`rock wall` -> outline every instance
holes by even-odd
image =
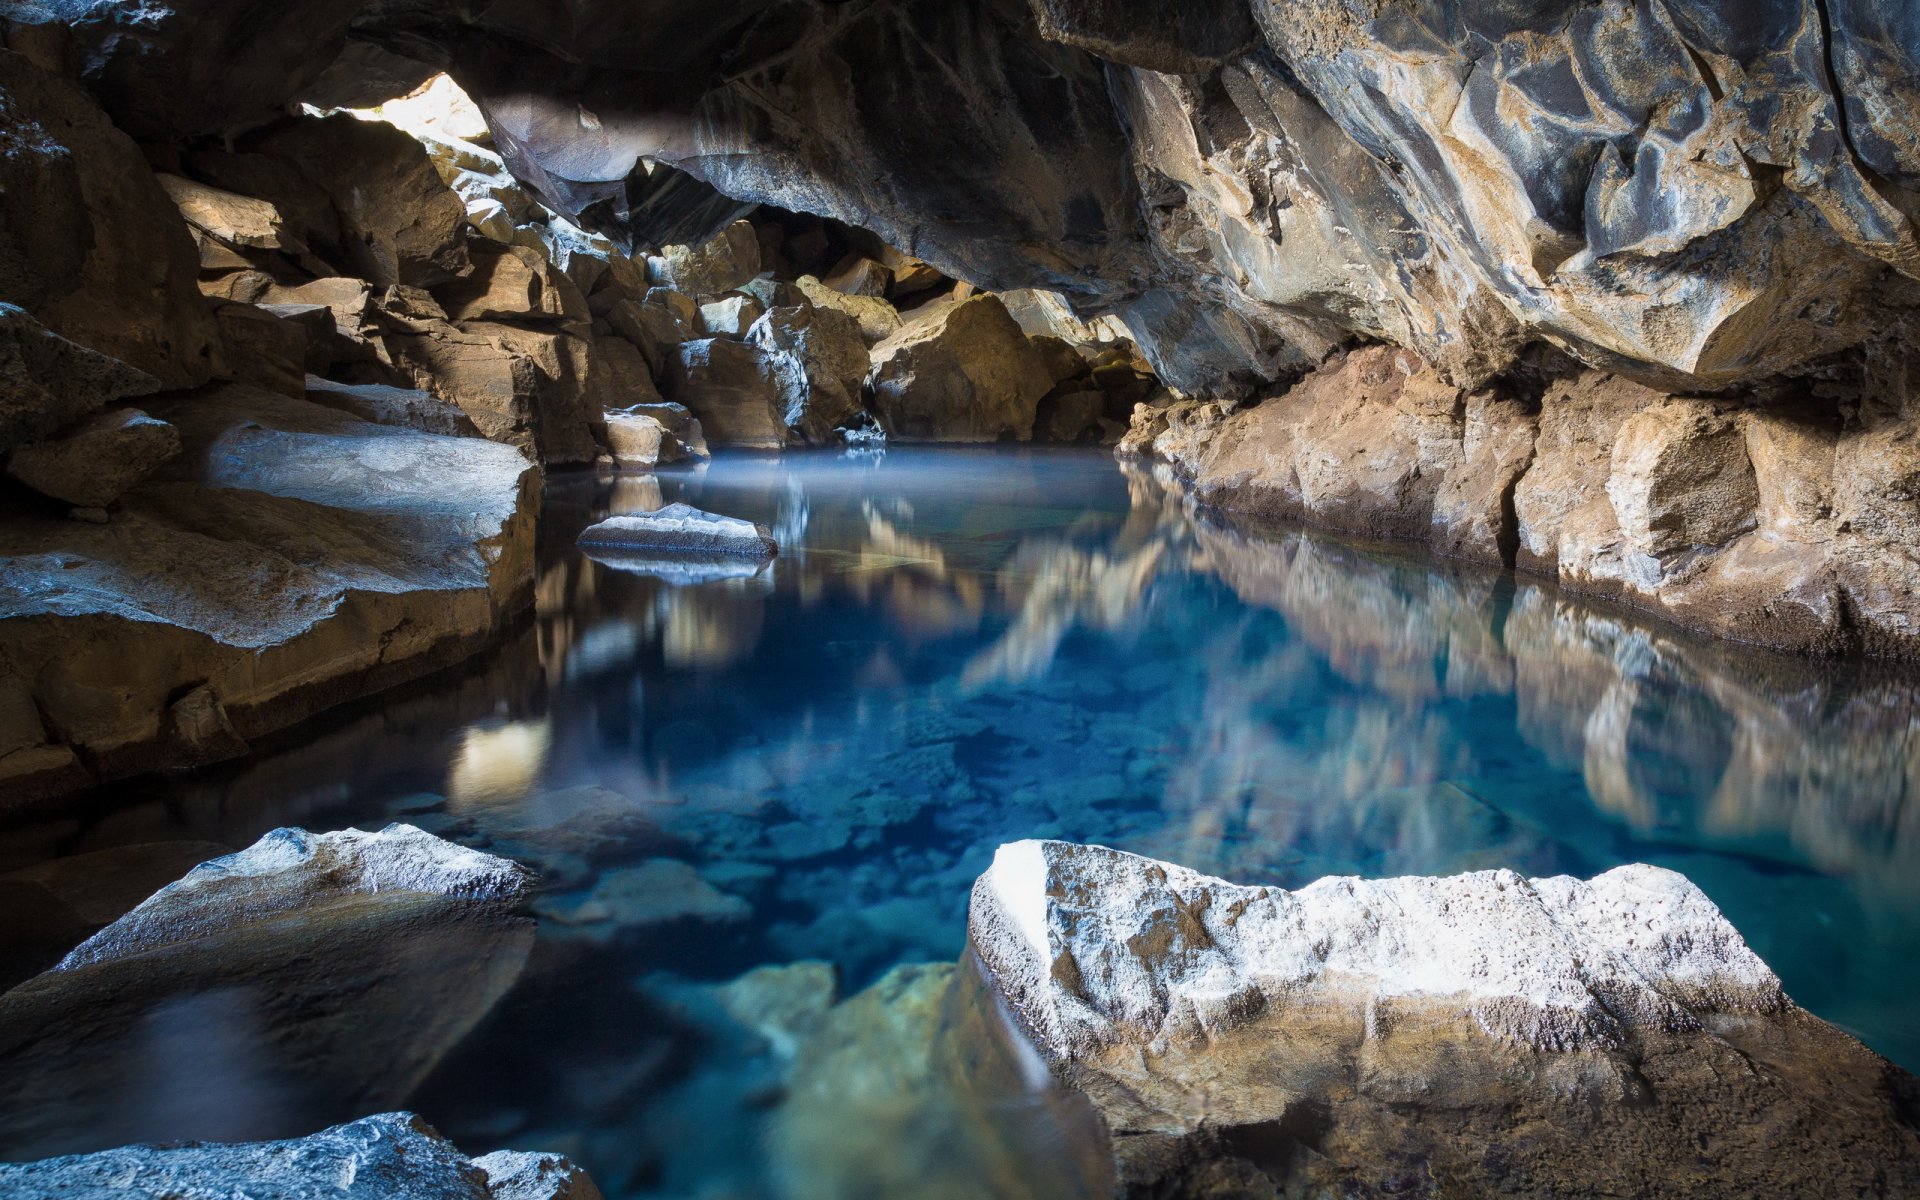
[[[1718,635],[1801,651],[1860,651],[1908,658],[1920,652],[1920,614],[1913,601],[1915,527],[1906,498],[1917,460],[1906,404],[1830,405],[1802,395],[1691,396],[1666,394],[1618,376],[1575,370],[1552,380],[1534,401],[1510,386],[1462,389],[1408,351],[1372,346],[1337,357],[1289,391],[1245,410],[1220,402],[1188,402],[1160,410],[1142,407],[1120,451],[1168,460],[1204,504],[1253,517],[1297,519],[1365,536],[1422,540],[1441,553],[1549,576],[1572,590],[1614,598]]]
[[[186,150],[180,169],[218,187],[207,148],[234,142],[245,159],[350,126],[283,129],[287,105],[307,96],[375,101],[445,67],[475,99],[469,128],[491,151],[437,150],[477,226],[510,243],[536,203],[625,254],[712,234],[755,202],[828,217],[878,233],[888,301],[921,268],[992,289],[1048,288],[1084,316],[1122,320],[1161,379],[1206,402],[1267,395],[1360,343],[1413,352],[1466,407],[1396,418],[1405,436],[1453,442],[1450,489],[1431,459],[1392,512],[1368,500],[1398,468],[1355,453],[1375,416],[1327,383],[1286,398],[1328,413],[1298,507],[1333,522],[1420,537],[1432,517],[1442,549],[1530,566],[1699,624],[1798,647],[1903,647],[1911,573],[1881,553],[1901,540],[1895,443],[1906,423],[1903,360],[1920,286],[1920,137],[1914,123],[1920,23],[1893,0],[1507,4],[1446,0],[1383,7],[1346,0],[1213,0],[1146,17],[1135,0],[689,4],[668,0],[578,14],[536,8],[337,0],[254,22],[219,0],[180,0],[140,8],[71,0],[13,18],[8,43],[79,80],[145,144]],[[657,383],[690,395],[705,388],[743,443],[814,440],[846,406],[845,385],[767,341],[661,355],[698,337],[639,334],[644,288],[594,306],[595,285],[568,268],[591,313],[561,297],[535,339],[526,307],[487,308],[499,287],[421,312],[392,366],[470,409],[489,436],[516,436],[554,461],[593,456],[597,413],[578,400],[595,342],[632,331]],[[946,370],[921,400],[964,409],[955,437],[1086,436],[1100,420],[1083,380],[1024,411],[1037,375],[983,401],[966,369]],[[737,339],[752,315],[723,270],[756,248],[737,245],[719,259],[674,251],[648,260],[649,277],[695,300],[692,332]],[[901,335],[850,261],[806,299],[856,316],[869,347]],[[360,270],[380,284],[433,283],[381,265],[405,239],[363,229]],[[1248,452],[1287,458],[1295,445],[1272,414],[1235,427]],[[925,421],[879,370],[876,414],[896,435]],[[1671,469],[1698,449],[1721,465],[1695,478]]]

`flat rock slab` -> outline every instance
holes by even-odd
[[[505,1151],[469,1160],[419,1116],[398,1111],[367,1117],[298,1139],[232,1144],[195,1142],[173,1145],[143,1145],[19,1164],[0,1164],[0,1192],[20,1200],[108,1200],[118,1197],[243,1196],[257,1200],[600,1200],[601,1193],[584,1171],[560,1156]]]
[[[1484,871],[1446,878],[1327,878],[1297,890],[1241,886],[1103,847],[1030,841],[1003,846],[972,892],[969,939],[990,981],[1052,1074],[1083,1093],[1109,1127],[1121,1195],[1214,1196],[1222,1179],[1245,1185],[1231,1195],[1716,1196],[1913,1195],[1920,1184],[1919,1081],[1787,1000],[1777,979],[1706,896],[1681,875],[1652,866],[1623,866],[1587,881]]]
[[[652,512],[612,517],[586,529],[577,541],[583,547],[651,558],[686,555],[700,557],[723,555],[765,561],[778,555],[778,545],[767,527],[744,520],[709,513],[680,502]]]

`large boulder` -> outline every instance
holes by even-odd
[[[774,308],[758,319],[747,334],[747,341],[766,352],[788,430],[808,444],[827,444],[835,430],[862,410],[861,391],[871,362],[858,322],[841,311],[808,305]]]
[[[1037,404],[1054,384],[1045,362],[997,298],[983,294],[964,301],[930,306],[873,348],[870,378],[873,409],[891,439],[908,442],[986,442],[1031,439]]]
[[[539,472],[518,450],[487,441],[369,423],[335,409],[235,385],[145,406],[178,430],[184,452],[122,498],[111,524],[82,526],[41,513],[11,512],[0,524],[0,674],[22,681],[46,728],[40,745],[80,757],[97,779],[233,756],[252,738],[337,703],[440,667],[480,649],[531,596]],[[5,787],[8,800],[30,801],[40,785],[15,777]]]
[[[471,251],[472,265],[468,275],[435,288],[433,292],[452,321],[583,322],[590,318],[585,298],[571,280],[555,269],[546,256],[525,246],[480,246]]]
[[[268,1200],[321,1197],[335,1200],[601,1200],[601,1194],[584,1171],[560,1156],[504,1151],[469,1160],[419,1116],[396,1111],[367,1117],[304,1137],[280,1141],[231,1144],[203,1142],[134,1146],[26,1163],[0,1164],[0,1187],[21,1200],[130,1195],[236,1195]]]
[[[730,339],[708,338],[680,344],[668,367],[660,389],[667,400],[686,406],[699,420],[709,442],[756,449],[779,449],[787,443],[787,426],[766,352],[756,346]]]
[[[244,1061],[257,1084],[273,1093],[330,1097],[325,1106],[386,1107],[404,1100],[512,986],[532,945],[532,923],[521,911],[535,885],[532,872],[510,861],[452,844],[410,826],[392,825],[379,832],[276,830],[242,851],[203,863],[82,943],[52,969],[0,996],[0,1124],[11,1145],[47,1154],[164,1136],[270,1137],[284,1118],[277,1106],[217,1097],[232,1062]],[[199,1052],[148,1083],[152,1103],[84,1128],[76,1115],[115,1111],[107,1098],[125,1087],[126,1064],[166,1013],[204,1015]],[[251,1019],[220,1021],[234,996],[243,996]]]
[[[830,309],[852,317],[859,325],[863,338],[869,346],[875,346],[899,331],[903,322],[900,313],[883,297],[852,295],[836,290],[812,276],[802,276],[795,285],[807,302],[817,307]]]
[[[1776,978],[1706,897],[1680,874],[1645,866],[1621,867],[1588,881],[1487,871],[1449,878],[1324,879],[1297,891],[1242,886],[1112,850],[1053,841],[1004,845],[972,892],[969,939],[994,986],[1050,1070],[1088,1097],[1111,1131],[1122,1195],[1204,1195],[1204,1180],[1237,1179],[1240,1195],[1398,1190],[1409,1168],[1477,1195],[1579,1196],[1605,1192],[1737,1197],[1830,1192],[1894,1196],[1920,1175],[1920,1146],[1909,1117],[1920,1082],[1787,1001]]]

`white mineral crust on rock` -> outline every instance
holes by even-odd
[[[767,528],[746,520],[713,514],[679,502],[650,512],[612,517],[588,528],[578,538],[579,545],[654,555],[677,552],[704,555],[742,555],[764,560],[776,556],[779,547]]]
[[[1537,1050],[1604,1048],[1620,1043],[1623,1022],[1676,1031],[1696,1027],[1702,1013],[1731,1011],[1770,1012],[1788,1005],[1778,979],[1707,897],[1681,874],[1644,864],[1619,867],[1587,881],[1561,877],[1529,880],[1509,870],[1378,880],[1330,876],[1298,890],[1241,886],[1165,863],[1100,847],[1024,840],[1003,846],[972,892],[970,930],[974,946],[1049,1058],[1059,1061],[1120,1041],[1153,1045],[1214,1035],[1280,1009],[1331,1004],[1366,1006],[1370,1034],[1378,1002],[1460,1013],[1489,1034]]]
[[[514,862],[449,842],[409,825],[392,824],[377,833],[351,829],[321,835],[292,827],[272,831],[245,850],[203,863],[70,952],[56,970],[70,970],[109,958],[119,958],[223,931],[227,927],[319,905],[332,898],[350,894],[411,893],[496,902],[516,901],[532,887],[533,873]]]

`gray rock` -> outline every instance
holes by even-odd
[[[747,294],[735,292],[720,296],[700,306],[700,325],[707,335],[739,339],[746,336],[748,331],[767,309],[757,298]]]
[[[454,845],[406,825],[393,825],[378,833],[277,830],[243,851],[202,864],[81,944],[54,968],[0,996],[0,1126],[10,1145],[61,1154],[107,1140],[139,1141],[216,1129],[230,1137],[260,1136],[278,1119],[278,1106],[257,1104],[259,1094],[349,1095],[373,1108],[397,1104],[412,1091],[512,987],[532,946],[532,922],[518,911],[533,885],[532,873],[511,862]],[[151,1106],[115,1107],[107,1097],[125,1094],[127,1065],[148,1045],[157,1021],[195,1029],[195,1054],[142,1083]],[[234,1064],[243,1062],[255,1091],[231,1091]],[[76,1123],[79,1112],[119,1114],[88,1129]]]
[[[437,435],[472,437],[480,436],[477,426],[458,407],[422,390],[395,387],[381,384],[347,384],[308,375],[306,379],[305,397],[313,402],[334,408],[375,424],[402,426]]]
[[[1112,1130],[1123,1192],[1187,1194],[1207,1172],[1228,1168],[1286,1195],[1328,1186],[1385,1187],[1403,1153],[1482,1193],[1525,1179],[1531,1194],[1583,1195],[1604,1178],[1641,1190],[1733,1196],[1817,1189],[1834,1180],[1872,1192],[1885,1180],[1920,1168],[1920,1148],[1896,1110],[1920,1083],[1787,1001],[1776,978],[1702,892],[1673,871],[1629,865],[1586,881],[1486,871],[1450,878],[1324,879],[1299,890],[1240,886],[1106,848],[1033,841],[1004,845],[972,892],[969,939],[992,981],[1052,1071],[1087,1095]],[[1308,1136],[1314,1154],[1267,1153],[1241,1140],[1269,1127],[1283,1144]],[[1482,1147],[1519,1121],[1541,1131],[1488,1160]],[[1287,1134],[1286,1115],[1305,1107],[1316,1113],[1311,1133]],[[1704,1180],[1695,1165],[1704,1152],[1713,1172]]]
[[[578,537],[581,546],[658,556],[671,553],[734,555],[762,561],[775,557],[779,548],[767,527],[740,519],[707,513],[681,502],[651,512],[612,517],[588,528]]]
[[[17,448],[6,462],[8,475],[43,494],[80,507],[105,508],[181,451],[180,438],[174,427],[139,410],[128,408],[99,413],[54,439]]]
[[[111,960],[121,960],[215,935],[240,923],[271,921],[321,909],[344,896],[407,893],[511,906],[526,896],[535,882],[531,872],[513,862],[450,843],[405,824],[394,824],[375,834],[352,829],[318,835],[294,827],[272,831],[247,849],[199,865],[180,880],[165,887],[68,954],[55,970],[68,971]]]
[[[0,302],[0,451],[48,436],[87,417],[113,401],[160,390],[159,380],[114,358],[92,351],[48,330],[23,309]]]
[[[835,430],[861,411],[861,390],[870,365],[869,353],[856,319],[835,309],[807,306],[775,308],[762,315],[747,334],[746,340],[766,353],[788,430],[804,442],[817,445],[831,442]]]
[[[602,1194],[585,1170],[559,1154],[499,1151],[472,1160],[474,1165],[485,1173],[490,1200],[602,1200]]]
[[[563,1200],[600,1200],[601,1194],[584,1171],[558,1155],[498,1152],[470,1161],[417,1115],[399,1112],[368,1117],[305,1137],[275,1142],[225,1144],[198,1142],[125,1148],[29,1163],[0,1164],[0,1187],[22,1200],[111,1200],[131,1196],[243,1195],[254,1200]]]

